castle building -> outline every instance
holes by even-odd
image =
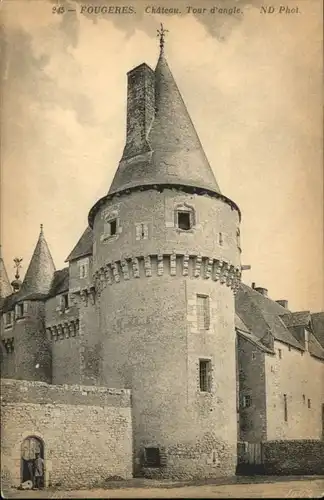
[[[45,484],[85,484],[111,476],[128,477],[139,475],[180,479],[234,475],[239,462],[246,459],[248,447],[238,448],[238,442],[257,446],[266,441],[310,440],[316,447],[324,435],[324,313],[291,312],[283,301],[271,301],[263,288],[251,288],[241,283],[240,209],[221,192],[166,59],[162,37],[160,54],[155,70],[144,63],[128,72],[126,144],[110,189],[90,210],[86,229],[67,259],[67,268],[56,270],[42,228],[23,282],[19,282],[19,273],[11,286],[1,259],[1,360],[3,403],[3,476],[9,485],[17,485],[29,476],[25,464],[38,448],[47,462]],[[72,460],[67,476],[63,471],[62,453]],[[93,451],[101,467],[93,471]],[[53,421],[59,430],[53,431]]]

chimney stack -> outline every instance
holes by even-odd
[[[276,301],[278,304],[286,309],[288,309],[288,300],[276,300]]]
[[[137,155],[145,153],[151,150],[149,143],[147,141],[147,137],[155,115],[155,73],[145,62],[128,72],[127,114],[127,122],[126,143],[123,154],[123,160],[127,159]]]
[[[262,295],[267,297],[268,295],[268,290],[266,288],[260,287],[254,287],[255,292],[256,291]]]

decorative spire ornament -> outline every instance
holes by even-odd
[[[161,24],[161,28],[157,30],[157,36],[159,37],[160,41],[159,46],[160,44],[160,53],[162,54],[164,50],[165,38],[165,33],[169,32],[169,30],[164,29],[162,22]]]

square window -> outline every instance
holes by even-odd
[[[205,295],[199,295],[198,293],[197,298],[197,321],[199,330],[208,330],[210,326],[210,314],[209,297]]]
[[[200,391],[203,392],[211,392],[211,361],[209,360],[200,360],[199,363],[199,383]]]
[[[190,212],[184,211],[178,211],[177,214],[177,224],[179,229],[186,230],[190,230],[191,228]]]
[[[251,395],[243,395],[242,404],[243,408],[247,408],[252,406],[252,399]]]
[[[145,465],[147,467],[160,467],[161,463],[160,456],[160,452],[159,448],[149,447],[144,449],[144,453]]]

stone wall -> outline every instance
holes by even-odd
[[[275,340],[274,348],[277,356],[265,355],[267,414],[267,440],[316,439],[321,439],[323,434],[323,419],[322,406],[324,402],[324,362],[311,356],[308,352],[300,351]],[[284,404],[284,395],[286,395],[287,405],[287,421],[285,421]]]
[[[52,380],[53,384],[77,384],[81,383],[80,350],[80,341],[79,328],[76,327],[76,323],[79,318],[79,313],[78,306],[72,301],[69,309],[61,311],[60,304],[61,295],[47,299],[45,308],[46,314],[46,320],[47,337],[51,343],[52,359]],[[66,334],[66,326],[74,324],[71,333]]]
[[[96,214],[94,228],[94,246],[95,254],[93,264],[94,273],[109,261],[118,261],[122,258],[127,258],[132,256],[169,254],[173,252],[181,254],[200,255],[221,260],[225,259],[235,267],[240,266],[240,253],[238,247],[237,231],[239,226],[239,214],[222,200],[200,195],[184,193],[176,190],[166,189],[162,192],[155,191],[135,192],[108,200],[101,210]],[[195,222],[194,227],[188,231],[182,231],[175,227],[175,210],[183,205],[194,210]],[[105,218],[115,217],[118,221],[117,234],[110,238],[104,239],[105,233]],[[136,227],[137,223],[146,223],[148,230],[148,239],[136,239]],[[223,241],[218,238],[221,232]]]
[[[13,339],[12,346],[12,352],[4,354],[1,369],[3,377],[9,377],[27,380],[38,380],[46,382],[51,382],[52,373],[51,346],[46,334],[44,322],[45,312],[45,307],[42,301],[24,301],[24,313],[22,317],[15,318],[11,328],[2,328],[1,337],[3,341],[10,338]]]
[[[239,440],[253,443],[257,443],[265,440],[267,435],[266,414],[265,371],[264,360],[265,354],[255,345],[238,334],[237,340],[238,344],[237,357],[238,355],[239,381]],[[247,406],[244,404],[246,395],[251,398],[251,405]]]
[[[270,474],[282,475],[295,474],[307,475],[324,474],[324,441],[314,440],[288,440],[284,441],[269,441],[262,444],[263,452],[264,472]]]
[[[101,387],[77,386],[55,386],[40,382],[31,382],[12,380],[1,380],[1,471],[4,488],[20,486],[21,478],[21,445],[28,436],[34,436],[40,439],[44,445],[45,473],[45,485],[59,485],[76,488],[99,484],[113,476],[118,476],[126,479],[132,477],[132,441],[130,391],[123,389],[118,390]]]

